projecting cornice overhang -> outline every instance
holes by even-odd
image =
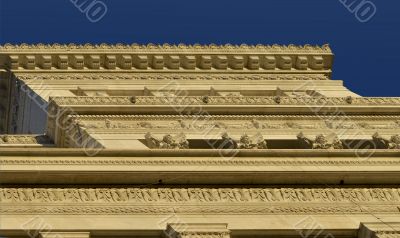
[[[330,113],[338,115],[353,114],[374,114],[378,113],[391,114],[397,114],[400,108],[400,98],[339,97],[323,97],[325,98],[302,97],[296,98],[292,97],[232,96],[221,97],[217,96],[198,96],[176,97],[133,96],[132,96],[118,97],[54,97],[50,98],[50,113],[60,107],[67,108],[71,112],[86,114],[91,113],[128,113],[135,114],[142,113],[187,114],[194,114],[201,115],[201,112],[215,114],[244,114],[255,113],[259,114],[274,113],[309,114],[316,115],[320,113]]]
[[[72,182],[76,184],[180,184],[245,184],[249,185],[262,184],[297,184],[301,185],[314,184],[400,184],[400,151],[378,150],[337,150],[333,151],[319,150],[202,150],[195,149],[187,150],[119,150],[102,149],[94,151],[89,149],[36,148],[13,150],[9,148],[0,148],[1,173],[0,180],[5,184],[31,183],[40,184],[67,184]]]
[[[167,44],[161,45],[150,44],[145,46],[136,44],[128,45],[109,45],[105,44],[97,45],[77,45],[73,44],[65,45],[56,44],[50,45],[39,44],[35,45],[13,45],[7,44],[0,47],[0,66],[15,71],[42,71],[57,70],[70,72],[92,70],[98,71],[117,70],[132,70],[136,72],[155,71],[172,72],[176,71],[183,72],[209,71],[220,72],[228,71],[235,72],[255,72],[304,73],[316,73],[330,75],[333,61],[333,55],[328,45],[319,46],[269,45],[190,45],[171,45]]]
[[[383,149],[366,151],[368,150],[344,149],[343,150],[337,149],[333,150],[317,149],[260,149],[256,150],[236,149],[226,149],[224,150],[216,149],[148,149],[144,150],[136,149],[129,150],[125,149],[94,149],[94,150],[82,148],[19,148],[18,150],[4,147],[6,148],[0,148],[0,157],[11,156],[33,156],[56,157],[68,156],[75,157],[85,157],[89,159],[100,157],[143,157],[147,156],[152,157],[189,157],[193,156],[198,157],[218,157],[224,159],[225,157],[232,158],[233,153],[235,158],[237,157],[260,157],[264,158],[279,157],[291,157],[295,158],[300,156],[307,157],[329,157],[352,158],[353,162],[368,163],[368,158],[382,157],[399,158],[398,162],[400,165],[400,150],[385,150]]]
[[[166,74],[146,72],[139,74],[135,72],[125,73],[127,72],[109,72],[99,73],[97,72],[71,73],[65,72],[39,72],[29,73],[23,72],[19,73],[15,73],[16,78],[32,83],[46,81],[50,82],[71,83],[78,83],[84,81],[96,81],[100,82],[107,81],[122,81],[145,82],[149,82],[160,81],[164,83],[166,81],[179,80],[187,82],[198,82],[203,83],[203,81],[239,81],[241,84],[243,81],[250,82],[271,81],[273,82],[277,80],[282,81],[300,81],[309,80],[326,82],[330,84],[338,81],[329,80],[329,77],[323,74],[291,73],[286,74],[281,72],[274,74],[266,74],[255,72],[250,72],[246,74],[222,73],[211,72],[181,73],[168,73]]]
[[[130,45],[126,44],[98,44],[100,45],[86,44],[82,45],[78,44],[56,44],[22,44],[18,45],[8,44],[0,45],[0,50],[4,52],[39,52],[48,51],[52,52],[63,51],[70,51],[74,52],[91,51],[108,52],[120,51],[124,52],[128,51],[137,52],[147,51],[154,52],[152,51],[160,52],[194,52],[198,51],[203,52],[203,51],[210,52],[265,52],[282,53],[286,52],[301,53],[333,54],[328,44],[321,46],[303,45],[305,46],[287,45],[264,45],[260,44],[256,45],[249,45],[245,44],[237,45],[233,45],[229,44],[221,45],[212,44],[208,45],[202,45],[198,44],[190,45],[183,44],[175,45],[165,44],[161,45],[153,44],[142,45],[134,43]]]

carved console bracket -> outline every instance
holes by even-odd
[[[204,223],[173,223],[167,225],[167,229],[164,232],[163,237],[168,238],[194,238],[192,237],[201,238],[230,238],[230,232],[227,228],[227,224],[221,223],[208,224]]]
[[[384,222],[386,223],[381,222],[383,223],[361,223],[358,234],[358,238],[400,238],[400,223]]]
[[[44,231],[39,233],[41,235],[38,237],[43,238],[90,238],[90,233],[88,232],[48,232]]]

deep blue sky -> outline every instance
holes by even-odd
[[[346,9],[339,0],[197,0],[101,0],[107,5],[108,11],[104,18],[96,23],[91,22],[68,0],[0,0],[0,43],[55,43],[84,43],[88,42],[95,43],[134,43],[196,43],[269,44],[277,43],[282,44],[320,44],[329,43],[334,50],[335,60],[333,78],[344,80],[347,87],[363,96],[400,96],[398,70],[400,66],[400,0],[369,0],[375,4],[377,11],[376,15],[367,23],[360,23],[355,16]]]

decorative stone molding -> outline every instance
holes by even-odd
[[[71,126],[65,127],[64,145],[65,147],[74,148],[83,148],[87,149],[90,148],[94,149],[95,148],[99,149],[99,150],[104,148],[104,147],[99,141],[94,138],[88,133],[87,132],[83,126],[83,125],[79,120],[75,119],[70,125],[73,125]]]
[[[13,45],[7,44],[0,47],[0,54],[5,54],[10,56],[7,61],[0,63],[6,65],[12,69],[18,69],[23,68],[29,70],[39,68],[47,70],[55,66],[59,69],[69,69],[81,70],[85,68],[94,70],[103,69],[112,70],[117,68],[128,70],[133,69],[145,70],[151,68],[155,70],[193,70],[196,66],[204,70],[216,69],[221,70],[242,70],[246,67],[250,70],[273,70],[277,68],[285,70],[302,70],[306,69],[330,72],[333,55],[328,45],[321,46],[297,46],[261,45],[253,46],[243,45],[237,46],[229,45],[185,45],[181,44],[177,46],[165,44],[156,46],[151,44],[144,46],[134,44],[130,45],[92,45],[88,44],[84,45],[61,45],[57,44],[51,45],[40,44],[36,45]],[[43,64],[42,58],[46,58],[47,63]],[[64,55],[69,54],[66,63]],[[59,63],[62,56],[64,63]],[[298,62],[295,66],[292,62]],[[274,64],[275,60],[279,63]]]
[[[246,134],[242,135],[239,141],[238,146],[239,149],[267,149],[267,143],[264,139],[261,133],[257,133],[256,135],[251,138],[251,137]]]
[[[149,148],[156,149],[188,149],[189,147],[189,143],[186,139],[186,137],[183,133],[179,134],[174,137],[173,137],[169,134],[163,136],[162,140],[155,138],[149,131],[145,136],[146,142]]]
[[[282,124],[287,124],[288,127],[300,129],[298,123],[304,122],[308,122],[313,125],[319,121],[320,121],[329,128],[334,129],[355,129],[359,128],[366,129],[385,129],[400,128],[400,116],[390,115],[369,116],[360,115],[332,116],[320,115],[316,117],[313,115],[149,115],[144,114],[140,115],[70,115],[71,118],[78,118],[86,122],[90,122],[94,121],[103,123],[108,120],[111,123],[115,121],[123,121],[124,123],[142,121],[150,122],[169,121],[177,121],[182,124],[186,121],[217,121],[216,123],[223,121],[224,125],[223,126],[231,121],[244,121],[250,123],[245,128],[253,127],[258,129],[269,128],[280,128],[280,126],[276,127],[275,125],[270,126],[263,123],[272,122],[279,122],[286,121]],[[359,126],[347,125],[346,122],[352,122],[357,124]],[[310,128],[319,128],[320,126],[315,127],[307,127]],[[373,123],[377,125],[371,125],[367,123]],[[239,124],[238,126],[242,127],[245,125]],[[378,125],[386,124],[382,126],[378,126]]]
[[[219,149],[267,149],[267,143],[264,139],[262,135],[263,134],[258,133],[255,135],[251,137],[246,134],[242,135],[239,140],[236,140],[232,138],[226,132],[221,135],[222,142],[216,147]]]
[[[39,160],[25,159],[0,159],[0,163],[3,165],[101,165],[108,166],[112,165],[119,166],[117,165],[130,166],[217,166],[294,166],[329,166],[333,167],[340,166],[385,166],[389,167],[396,166],[400,166],[400,160],[396,159],[386,160],[365,160],[361,159],[357,160],[352,159],[328,160],[312,159],[312,158],[292,160],[284,159],[286,160],[279,160],[273,159],[269,158],[264,160],[247,158],[244,160],[237,160],[215,159],[211,160],[201,159],[193,159],[195,158],[187,159],[182,158],[165,160],[155,159],[148,160],[140,159],[121,159],[117,158],[109,159],[81,159],[77,160],[73,159],[69,160],[59,158],[54,160],[44,159]]]
[[[376,231],[374,234],[373,238],[400,238],[400,231],[393,230],[391,231]]]
[[[381,223],[362,223],[360,226],[358,234],[358,238],[399,238],[400,236],[400,223],[388,222],[383,222]]]
[[[52,188],[48,189],[36,188],[2,188],[0,192],[0,213],[5,214],[119,214],[173,214],[177,213],[194,214],[321,214],[362,214],[379,213],[398,214],[400,207],[399,188],[328,188],[324,189],[316,188],[220,188],[216,189],[208,188],[190,188],[186,189],[178,188],[99,188],[95,189],[79,188],[60,189]],[[354,203],[361,204],[355,207]]]
[[[17,207],[13,205],[8,206],[4,205],[0,206],[0,212],[2,215],[11,214],[32,214],[36,215],[41,214],[62,215],[69,214],[74,215],[79,214],[86,215],[97,214],[114,215],[112,214],[123,215],[143,214],[152,215],[167,214],[169,215],[178,213],[185,214],[212,214],[210,215],[229,214],[235,215],[242,214],[251,215],[258,214],[262,215],[275,214],[288,215],[297,214],[318,214],[331,215],[344,214],[348,215],[361,214],[382,213],[398,215],[399,207],[392,205],[364,205],[361,207],[353,205],[340,205],[336,204],[324,205],[312,204],[314,205],[272,205],[264,204],[261,206],[202,206],[198,205],[186,206],[179,205],[175,206],[168,205],[168,206],[163,205],[157,206],[153,204],[147,206],[104,206],[74,206],[70,205],[58,206],[31,206]]]
[[[175,131],[178,130],[185,130],[190,129],[194,132],[198,131],[203,133],[205,129],[224,129],[232,131],[243,130],[261,131],[284,129],[289,129],[298,131],[298,129],[315,130],[338,130],[342,129],[351,130],[371,130],[376,129],[383,130],[400,129],[400,120],[392,120],[382,119],[382,121],[377,121],[354,118],[338,118],[332,119],[300,117],[295,116],[279,117],[253,117],[255,118],[240,116],[228,117],[208,116],[203,118],[194,116],[190,118],[186,115],[178,117],[160,116],[134,116],[130,117],[120,116],[95,116],[83,117],[80,126],[88,129],[97,130],[109,130],[108,133],[112,133],[116,129],[125,129],[146,130],[150,129]]]
[[[0,190],[0,214],[12,221],[5,223],[7,231],[20,230],[18,222],[25,218],[41,215],[56,225],[57,229],[48,234],[42,233],[41,238],[78,238],[89,237],[89,232],[63,233],[74,228],[91,230],[93,236],[106,236],[122,227],[118,235],[125,235],[142,225],[131,222],[142,218],[144,233],[158,234],[164,227],[154,229],[154,221],[165,215],[177,214],[181,217],[190,217],[191,222],[201,222],[209,218],[232,222],[234,236],[256,235],[253,229],[264,229],[264,220],[283,237],[282,220],[286,230],[293,219],[317,214],[321,222],[342,236],[353,233],[359,220],[376,220],[375,213],[384,222],[396,220],[400,213],[400,187],[397,183],[400,165],[399,136],[388,139],[379,137],[373,138],[385,145],[379,150],[357,151],[346,145],[346,151],[337,136],[331,141],[323,135],[346,130],[367,132],[366,137],[358,135],[349,139],[371,142],[370,135],[377,130],[384,137],[400,133],[400,98],[362,98],[347,90],[340,81],[329,81],[333,57],[329,46],[206,45],[89,45],[25,45],[0,45],[0,68],[11,70],[12,79],[7,81],[3,95],[12,95],[8,100],[7,130],[25,124],[27,105],[19,84],[25,84],[38,91],[44,83],[57,90],[49,105],[48,135],[56,141],[57,146],[66,148],[38,148],[31,137],[15,136],[0,137],[0,161],[5,185]],[[230,234],[226,224],[190,224],[185,228],[176,223],[169,224],[166,231],[168,238],[206,237],[211,238],[229,238]],[[234,150],[209,149],[195,132],[196,129],[221,130],[212,137],[217,143],[223,142]],[[156,92],[157,88],[170,82],[183,84],[193,96],[185,97],[181,94],[160,90]],[[299,131],[318,137],[311,140],[302,135],[298,138],[311,149],[283,149],[283,144],[295,147],[295,136]],[[78,146],[89,138],[98,143],[94,148],[102,148],[92,158],[88,153]],[[374,233],[374,237],[398,237],[397,232],[369,227]],[[181,114],[194,114],[199,107],[212,114],[224,113],[233,115],[189,116]],[[247,227],[239,219],[258,219],[258,224]],[[103,149],[101,143],[110,148],[131,145],[128,149]],[[75,223],[68,227],[61,222],[66,217]],[[191,144],[205,149],[189,149],[189,140]],[[341,132],[343,143],[349,138]],[[297,86],[305,86],[301,89],[288,91]],[[192,124],[193,119],[204,123]],[[340,221],[342,215],[351,217]],[[76,97],[62,97],[76,93]],[[187,106],[183,111],[173,110]],[[122,226],[112,226],[122,221]],[[125,115],[109,115],[117,112]],[[221,132],[229,132],[219,138]],[[346,112],[349,116],[337,112]]]
[[[322,134],[317,135],[315,139],[313,140],[306,137],[304,135],[301,131],[297,136],[297,139],[301,148],[310,149],[343,149],[343,145],[342,143],[337,136],[338,135],[334,135],[330,142],[329,142],[327,138]]]
[[[39,57],[39,61],[40,65],[39,66],[44,69],[51,69],[52,65],[52,57],[49,55],[43,55]],[[62,69],[62,66],[61,67]]]
[[[237,144],[236,140],[235,140],[228,135],[228,133],[224,132],[221,136],[222,141],[218,146],[217,148],[220,149],[236,149],[238,148],[238,144]]]
[[[377,146],[377,148],[382,149],[400,149],[400,135],[395,135],[388,139],[383,138],[377,131],[372,137],[372,138],[374,142]]]
[[[61,232],[47,231],[43,231],[45,232],[40,232],[40,238],[90,238],[90,233],[88,232]]]
[[[249,55],[235,55],[232,57],[227,57],[230,55],[216,55],[208,56],[203,58],[192,55],[186,55],[182,57],[175,55],[148,55],[147,58],[151,58],[151,61],[146,62],[142,55],[115,55],[114,53],[110,55],[105,54],[101,55],[84,55],[80,54],[74,55],[70,55],[67,60],[63,59],[63,63],[60,64],[60,57],[56,56],[43,55],[13,55],[13,58],[3,63],[12,69],[17,70],[25,69],[26,70],[54,70],[58,69],[63,70],[67,69],[72,70],[141,70],[154,70],[158,71],[163,70],[194,70],[193,66],[198,65],[201,70],[211,70],[211,68],[224,71],[229,70],[239,71],[250,70],[268,70],[267,72],[278,70],[282,70],[306,73],[319,73],[324,72],[328,75],[331,72],[328,60],[323,61],[323,68],[314,64],[309,64],[314,56],[298,56],[294,55],[288,56],[267,56],[269,62],[274,60],[272,58],[278,57],[277,68],[272,67],[276,64],[271,63],[244,65],[244,61],[249,61]],[[189,66],[187,63],[187,58],[192,58],[195,57],[195,62]],[[41,61],[43,57],[50,58],[48,63],[44,64]],[[112,59],[110,65],[110,58],[115,57],[118,64],[114,64]],[[133,63],[133,58],[142,58],[139,62]],[[302,62],[295,65],[293,64],[293,59],[297,62]],[[208,64],[208,57],[210,57],[212,64]],[[52,68],[53,65],[57,67]]]
[[[224,223],[219,224],[201,223],[172,223],[167,225],[167,229],[164,231],[163,236],[165,238],[230,238],[230,232],[227,228],[227,224],[222,224]]]
[[[117,60],[115,55],[108,55],[105,57],[104,64],[105,68],[110,69],[115,69],[117,65]]]
[[[3,144],[11,145],[12,144],[52,144],[51,139],[44,135],[0,135],[0,145]]]
[[[266,203],[264,204],[285,202],[292,203],[342,203],[365,202],[382,204],[395,202],[400,204],[400,188],[186,188],[92,188],[68,188],[64,189],[60,188],[0,188],[0,204],[5,205],[17,202],[24,205],[38,203],[55,204],[69,203],[82,204],[98,203],[115,204],[136,203],[140,204],[145,203],[199,203],[203,204],[222,203],[236,204],[255,203]]]
[[[308,106],[317,105],[322,106],[329,105],[336,106],[348,105],[345,97],[313,98],[303,98],[281,97],[279,103],[276,102],[275,97],[251,96],[231,96],[227,97],[209,96],[207,103],[205,103],[202,96],[172,97],[135,96],[135,103],[132,103],[131,97],[118,96],[120,97],[113,96],[115,97],[52,97],[52,101],[59,105],[141,105],[202,105],[206,104],[211,105],[304,105]],[[400,105],[400,98],[366,98],[355,98],[353,104],[354,105],[374,105],[387,106],[391,105],[396,106]]]
[[[262,53],[266,52],[271,53],[280,53],[284,52],[297,53],[328,54],[333,54],[329,46],[330,45],[316,46],[306,45],[302,46],[290,45],[248,45],[244,44],[240,45],[230,45],[232,44],[218,45],[213,44],[207,45],[198,45],[200,44],[188,45],[183,44],[175,45],[165,44],[161,45],[149,44],[145,45],[133,44],[129,45],[119,44],[112,45],[104,44],[97,45],[87,44],[82,45],[70,44],[59,44],[38,44],[34,45],[24,44],[16,45],[8,44],[0,45],[0,50],[4,52],[33,52],[45,50],[52,52],[62,50],[66,50],[82,52],[82,50],[87,51],[93,51],[98,50],[99,52],[110,51],[116,52],[120,51],[127,52],[173,52],[200,52],[204,51],[213,52],[253,52]]]

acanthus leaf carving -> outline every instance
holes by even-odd
[[[149,148],[154,149],[188,149],[189,147],[189,143],[186,138],[186,136],[182,133],[179,134],[174,137],[170,134],[164,135],[162,139],[161,140],[155,137],[154,137],[150,132],[146,133],[145,138],[147,144]]]
[[[263,137],[261,133],[257,133],[256,135],[251,138],[246,134],[242,135],[239,141],[238,146],[239,149],[267,149],[267,143]]]
[[[372,136],[373,141],[378,149],[400,149],[400,135],[394,135],[389,139],[387,139],[383,137],[377,132]]]
[[[337,135],[333,135],[333,137],[330,142],[328,140],[325,135],[321,134],[317,135],[314,140],[311,139],[306,137],[301,131],[297,136],[297,138],[300,148],[309,149],[344,149],[343,144]]]

